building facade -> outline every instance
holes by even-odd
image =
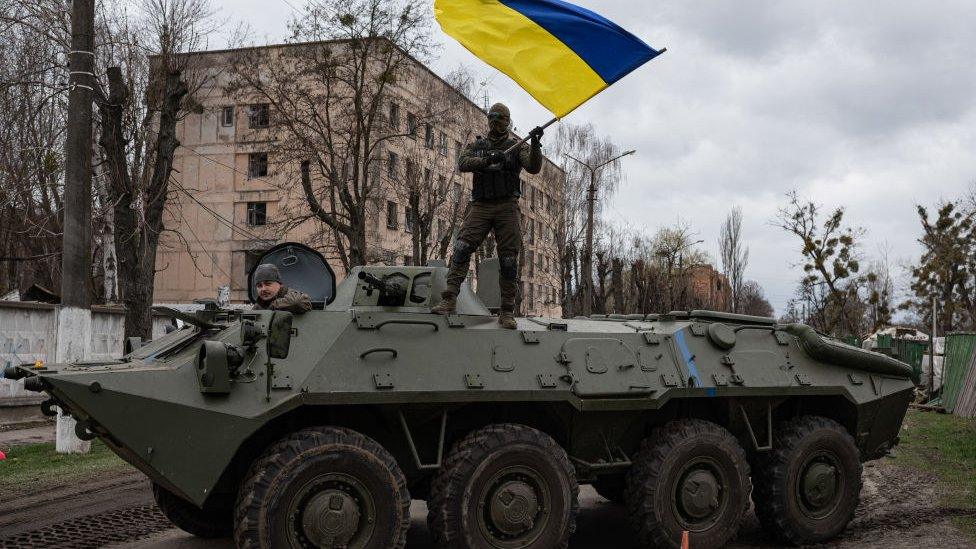
[[[157,258],[154,300],[160,303],[188,302],[229,291],[230,302],[247,302],[247,276],[263,250],[283,241],[303,242],[321,251],[341,279],[345,274],[340,258],[342,238],[311,214],[297,162],[280,160],[276,152],[280,125],[274,105],[255,94],[243,93],[228,67],[241,52],[273,56],[292,48],[313,47],[317,45],[290,44],[249,49],[195,53],[192,66],[204,82],[195,94],[201,106],[180,122],[176,130],[181,146],[176,150],[171,192]],[[465,143],[487,130],[484,110],[412,57],[408,76],[387,87],[376,121],[390,134],[404,134],[384,141],[369,169],[378,184],[365,205],[367,264],[413,264],[419,248],[429,260],[446,260],[470,195],[471,175],[457,173],[457,158]],[[522,314],[560,316],[556,226],[560,217],[564,173],[547,158],[539,175],[523,173],[521,206],[523,215]],[[432,98],[452,104],[451,111],[430,117]],[[472,277],[478,260],[495,254],[491,240],[473,258]],[[429,233],[418,237],[416,224],[424,213]],[[425,192],[438,198],[432,207]]]
[[[697,308],[719,311],[725,311],[729,310],[731,295],[731,290],[726,276],[715,269],[711,264],[699,264],[688,267],[687,274],[692,303]]]

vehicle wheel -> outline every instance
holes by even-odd
[[[736,534],[748,506],[751,487],[748,462],[744,451],[734,436],[721,426],[704,420],[686,419],[668,423],[643,441],[627,477],[626,499],[631,522],[642,546],[679,548],[683,531],[689,531],[690,547],[722,547]]]
[[[862,468],[857,447],[853,438],[841,425],[830,419],[814,416],[803,416],[787,422],[774,432],[774,449],[758,457],[755,464],[755,492],[753,497],[758,518],[765,529],[781,541],[794,544],[818,543],[831,539],[843,531],[852,518],[859,501]]]
[[[170,522],[179,528],[195,536],[203,538],[216,538],[229,537],[233,531],[233,513],[231,509],[202,509],[174,494],[156,483],[152,483],[152,493],[157,506]]]
[[[334,427],[318,427],[301,430],[282,439],[270,447],[252,465],[239,492],[235,514],[235,540],[238,548],[320,547],[347,547],[351,549],[383,549],[404,547],[408,528],[410,499],[405,478],[392,455],[374,440],[349,429]]]
[[[623,504],[625,500],[625,488],[626,484],[624,475],[605,475],[600,477],[591,484],[597,494],[615,504]]]
[[[575,519],[578,508],[578,485],[566,452],[547,434],[523,425],[511,424],[496,424],[474,431],[455,445],[432,483],[428,522],[435,543],[445,547],[472,549],[546,549],[566,547],[575,527]]]

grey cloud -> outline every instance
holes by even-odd
[[[861,2],[834,0],[798,3],[769,0],[687,0],[578,2],[618,22],[656,47],[668,46],[669,52],[625,78],[565,118],[568,123],[593,123],[623,147],[637,149],[638,155],[625,159],[626,182],[605,211],[619,223],[652,231],[679,218],[693,225],[714,257],[720,221],[734,203],[746,210],[745,230],[752,252],[748,277],[759,280],[781,313],[800,275],[794,266],[800,259],[795,241],[768,223],[791,188],[827,207],[846,206],[851,220],[869,229],[863,252],[874,256],[880,244],[889,243],[893,262],[917,257],[918,224],[913,205],[961,195],[976,175],[976,73],[971,58],[976,48],[976,4],[970,0]],[[444,36],[444,49],[434,68],[443,74],[463,62],[489,79],[488,94],[511,105],[516,123],[523,131],[551,117],[525,93]],[[259,13],[257,0],[224,0],[225,12]],[[261,17],[248,21],[259,35],[265,34]]]

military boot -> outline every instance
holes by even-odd
[[[503,309],[499,311],[498,319],[498,323],[501,328],[508,329],[517,329],[517,324],[514,315],[513,311],[505,310]]]
[[[431,312],[436,314],[445,315],[453,314],[456,312],[457,300],[457,296],[449,293],[442,294],[440,302],[436,306],[431,309]]]

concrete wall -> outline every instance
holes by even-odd
[[[33,362],[37,360],[53,361],[57,346],[59,306],[32,302],[10,302],[0,301],[0,367]],[[124,313],[122,309],[96,306],[92,310],[92,328],[90,333],[91,360],[117,358],[122,354],[124,335]],[[7,399],[21,398],[35,395],[23,390],[23,380],[16,381],[0,379],[0,405]]]

